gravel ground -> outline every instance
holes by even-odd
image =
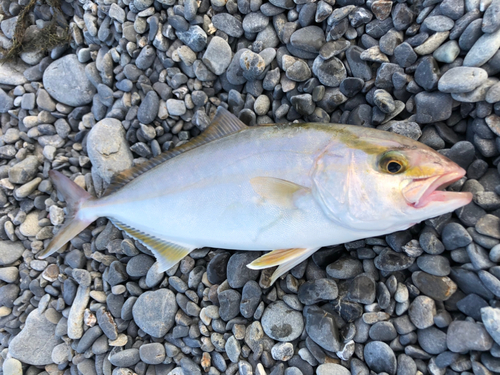
[[[30,13],[25,42],[33,38],[54,18],[59,29],[69,29],[72,44],[46,52],[22,52],[19,61],[0,65],[0,366],[4,375],[102,375],[266,374],[271,375],[463,374],[486,375],[500,372],[500,176],[498,170],[500,147],[500,0],[270,0],[101,0],[62,0],[60,13],[41,0]],[[221,104],[249,125],[298,121],[341,123],[381,128],[417,139],[451,158],[467,170],[467,176],[451,188],[474,193],[473,202],[456,212],[426,221],[406,231],[320,250],[269,288],[265,288],[269,271],[257,272],[244,267],[261,253],[199,248],[166,273],[159,273],[152,253],[101,218],[72,241],[69,250],[40,261],[36,257],[64,221],[63,205],[48,178],[49,169],[59,169],[92,194],[100,197],[113,175],[201,134]],[[10,48],[17,19],[28,0],[1,1],[0,44]]]

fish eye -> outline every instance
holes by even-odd
[[[379,165],[382,172],[395,175],[401,173],[405,171],[407,166],[407,161],[404,155],[398,152],[388,152],[383,155],[380,160]]]
[[[399,172],[402,168],[402,166],[400,163],[400,162],[393,160],[388,163],[387,168],[388,172],[395,174]]]

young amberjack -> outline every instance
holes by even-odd
[[[279,266],[272,276],[272,282],[322,247],[385,234],[405,229],[423,220],[455,210],[471,201],[471,193],[439,190],[463,177],[466,172],[455,163],[421,143],[397,134],[364,127],[324,123],[304,123],[248,127],[221,106],[208,129],[188,143],[118,175],[103,197],[95,199],[58,171],[51,171],[50,176],[67,203],[68,219],[39,257],[46,257],[59,249],[99,217],[107,217],[112,223],[149,248],[157,258],[161,270],[167,270],[196,248],[205,247],[242,250],[271,251],[247,266],[254,269]]]

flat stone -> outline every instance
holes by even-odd
[[[385,343],[381,341],[372,341],[365,345],[364,350],[364,358],[369,368],[377,373],[385,372],[391,375],[395,375],[397,367],[397,363],[395,355],[393,350]]]
[[[420,123],[428,123],[446,120],[451,116],[453,100],[449,94],[434,92],[421,92],[415,95],[416,114],[416,121]]]
[[[29,81],[24,77],[24,71],[28,69],[29,65],[25,64],[23,61],[9,61],[3,62],[0,71],[0,84],[11,85],[13,86],[22,85]]]
[[[231,49],[228,43],[223,39],[215,35],[211,40],[206,49],[202,59],[203,62],[214,74],[219,75],[223,74],[225,72],[231,61],[232,55]]]
[[[334,352],[341,350],[341,344],[338,327],[333,315],[315,305],[305,307],[304,312],[304,316],[306,320],[306,326],[305,324],[306,331],[310,338],[323,349]]]
[[[469,51],[464,59],[463,64],[465,66],[469,66],[474,67],[481,66],[493,57],[500,47],[500,28],[493,33],[485,34],[478,39]]]
[[[146,292],[140,295],[133,307],[133,317],[138,327],[148,334],[154,337],[162,337],[174,326],[174,318],[178,308],[173,292],[167,289],[158,289],[160,290]]]
[[[44,366],[52,363],[52,351],[62,341],[55,334],[56,325],[48,321],[44,314],[40,314],[39,310],[35,309],[27,317],[23,330],[13,338],[9,345],[9,353],[15,358],[29,365]]]
[[[500,0],[493,0],[486,10],[483,16],[482,29],[483,33],[492,33],[496,31],[500,28]]]
[[[96,90],[87,77],[85,73],[85,65],[79,62],[77,56],[73,54],[69,54],[51,63],[44,72],[43,77],[43,84],[45,88],[52,97],[58,101],[64,104],[76,107],[88,104],[91,102]]]
[[[496,343],[500,345],[500,327],[498,323],[500,320],[500,309],[488,306],[484,306],[486,307],[481,308],[480,312],[482,321],[486,329]]]
[[[261,320],[263,331],[270,337],[275,340],[283,342],[294,340],[300,336],[304,328],[304,321],[301,313],[290,308],[283,301],[277,301],[269,305],[265,310]]]
[[[129,148],[128,143],[125,138],[125,131],[120,121],[112,118],[106,118],[94,125],[88,135],[87,145],[87,151],[92,164],[101,177],[105,182],[109,183],[114,175],[132,167],[132,154]]]
[[[312,69],[314,73],[321,83],[326,86],[333,87],[338,87],[342,81],[346,78],[347,75],[345,67],[341,60],[333,56],[330,60],[324,61],[319,55],[314,61]]]
[[[452,352],[461,353],[467,352],[471,350],[482,351],[488,351],[493,346],[493,340],[483,325],[468,321],[453,321],[449,326],[447,332],[447,346]]]
[[[484,69],[464,66],[465,67],[457,67],[450,69],[443,74],[439,80],[438,87],[439,91],[446,93],[465,93],[473,91],[487,80],[488,76],[487,72]]]

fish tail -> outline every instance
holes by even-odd
[[[82,208],[83,204],[94,199],[90,194],[60,172],[52,170],[48,173],[58,192],[60,192],[67,204],[66,208],[67,212],[66,222],[52,239],[47,248],[37,254],[38,258],[43,259],[54,253],[76,236],[94,221],[98,217],[93,215],[89,215],[87,209],[84,214]]]

